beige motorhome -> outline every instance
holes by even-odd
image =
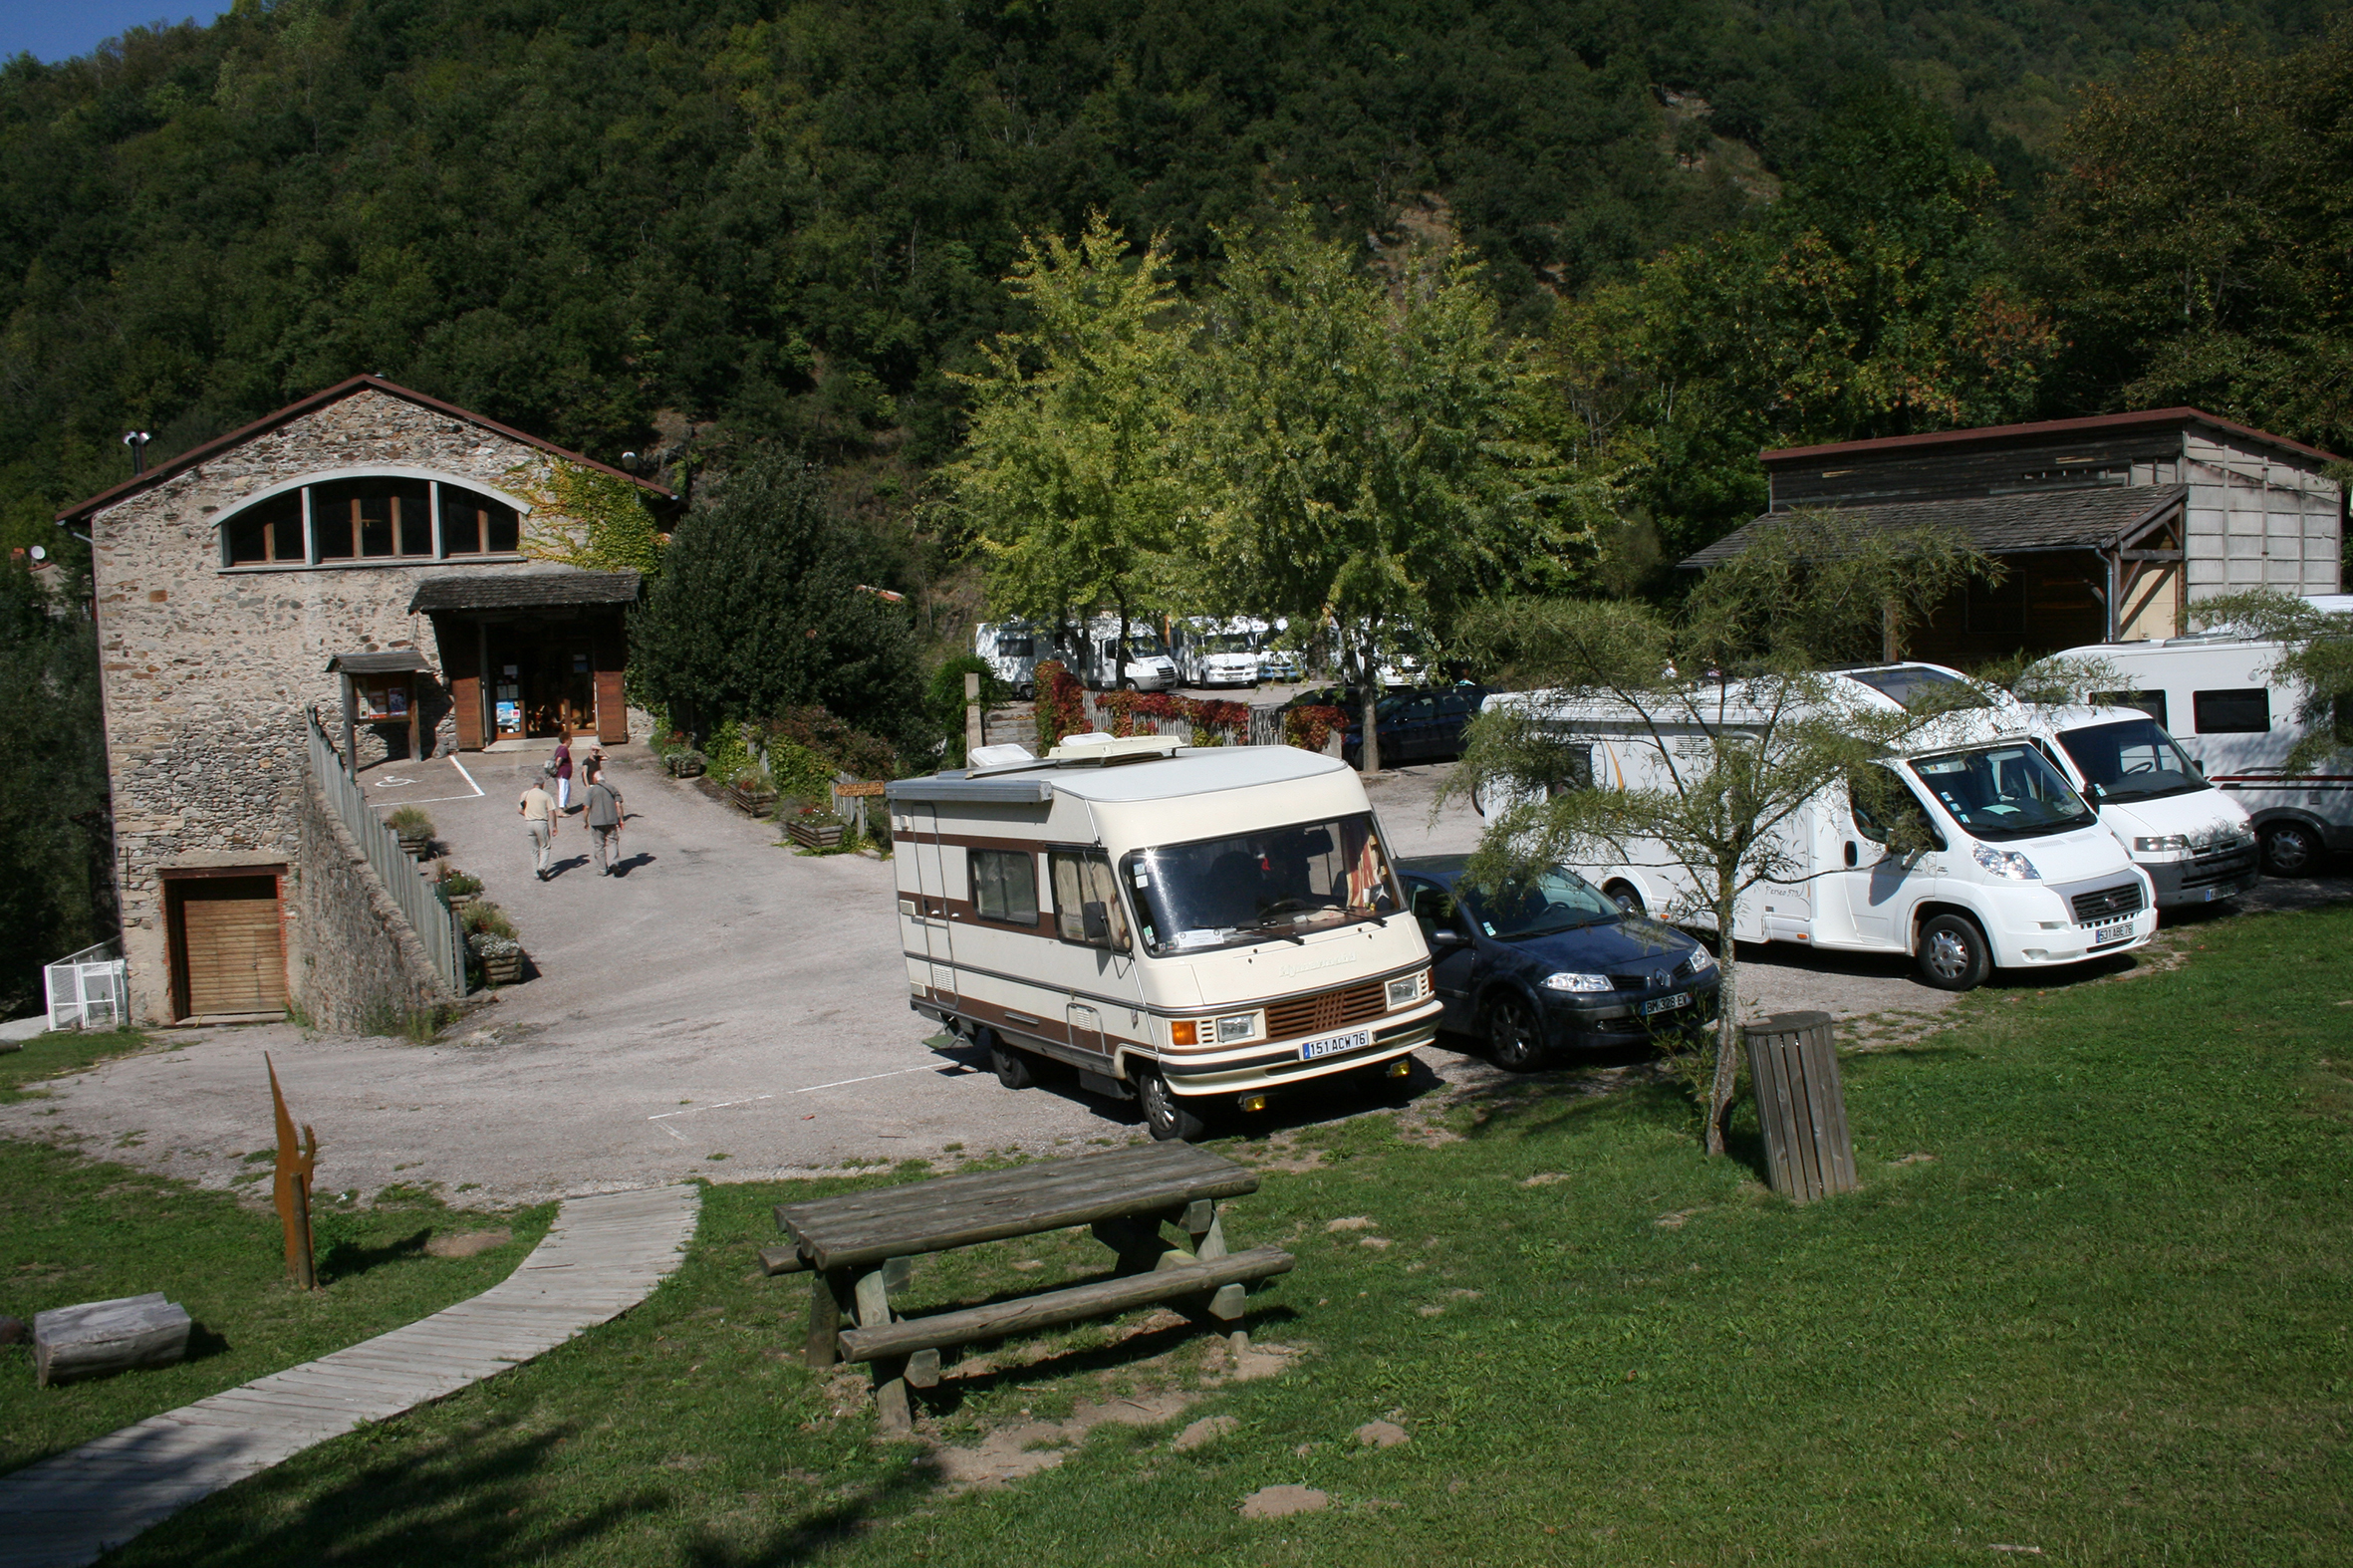
[[[1288,747],[1189,748],[1164,737],[1071,736],[1041,760],[1014,746],[978,748],[969,769],[890,784],[900,919],[913,1008],[989,1048],[998,1077],[1013,1088],[1029,1083],[1041,1057],[1076,1067],[1086,1088],[1140,1100],[1156,1138],[1197,1137],[1205,1109],[1262,1107],[1274,1093],[1346,1072],[1406,1073],[1406,1054],[1433,1039],[1440,1009],[1431,987],[1429,950],[1402,897],[1358,775],[1336,759]]]

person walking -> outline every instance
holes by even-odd
[[[558,742],[549,766],[556,783],[555,802],[558,815],[564,814],[569,808],[569,796],[574,770],[571,746],[573,733],[568,724],[561,727]]]
[[[518,808],[533,847],[535,875],[542,882],[549,880],[553,838],[560,825],[557,803],[546,787],[550,779],[550,769],[544,768],[520,796]]]
[[[600,875],[612,875],[619,865],[625,809],[622,798],[607,780],[603,770],[589,772],[584,800],[585,820],[593,836]]]

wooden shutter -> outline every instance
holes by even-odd
[[[243,1014],[283,1011],[285,1004],[285,968],[276,878],[262,877],[176,879],[180,956],[188,1015]]]

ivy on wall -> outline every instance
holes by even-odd
[[[624,479],[558,459],[519,466],[506,475],[508,488],[533,504],[522,539],[522,552],[535,558],[595,571],[635,570],[650,581],[659,575],[662,543],[655,519],[646,505],[642,488]]]

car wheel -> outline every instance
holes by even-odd
[[[2282,821],[2267,825],[2262,832],[2261,847],[2263,866],[2267,874],[2277,877],[2298,877],[2308,874],[2319,857],[2319,845],[2311,829],[2301,822]]]
[[[1207,1129],[1203,1119],[1187,1107],[1182,1099],[1175,1094],[1159,1070],[1147,1070],[1138,1082],[1138,1092],[1152,1136],[1158,1141],[1197,1141]]]
[[[1487,1014],[1487,1034],[1490,1053],[1496,1065],[1510,1072],[1530,1072],[1544,1065],[1546,1054],[1541,1033],[1532,1010],[1524,1000],[1514,994],[1503,993],[1489,1003]]]
[[[1037,1080],[1035,1065],[1026,1054],[1009,1048],[1000,1041],[992,1040],[989,1053],[990,1065],[999,1082],[1007,1089],[1018,1090],[1033,1086]]]
[[[1638,891],[1630,884],[1623,882],[1613,882],[1605,889],[1605,893],[1625,915],[1639,916],[1647,915],[1647,909]]]
[[[1965,915],[1949,914],[1933,916],[1921,926],[1917,957],[1920,974],[1932,986],[1958,992],[1970,990],[1983,983],[1991,970],[1985,939],[1977,924]]]

